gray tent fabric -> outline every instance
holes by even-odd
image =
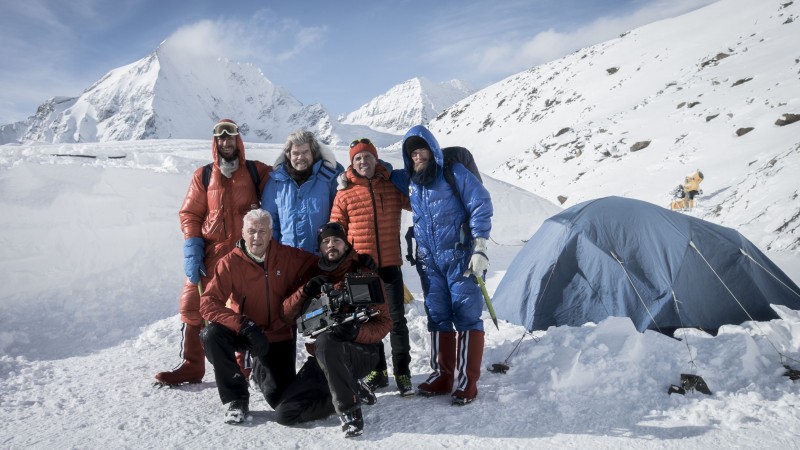
[[[640,332],[649,329],[661,331],[684,327],[695,327],[714,332],[723,324],[738,324],[751,319],[762,321],[779,318],[769,304],[778,304],[800,311],[800,288],[760,251],[737,231],[642,201],[617,197],[607,197],[577,204],[546,220],[515,258],[494,294],[494,305],[498,317],[522,326],[531,331],[561,325],[580,326],[588,322],[598,322],[609,316],[629,317]]]

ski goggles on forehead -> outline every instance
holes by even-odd
[[[235,136],[239,134],[239,130],[237,125],[229,122],[222,122],[215,125],[213,129],[213,134],[215,137],[219,137],[226,133],[230,136]]]
[[[362,139],[358,139],[351,142],[349,147],[352,149],[354,147],[360,143],[369,145],[372,144],[370,140],[366,138],[360,138]]]

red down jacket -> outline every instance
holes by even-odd
[[[290,340],[294,338],[293,330],[288,321],[282,317],[282,301],[305,284],[314,273],[317,265],[318,257],[310,253],[270,240],[265,266],[252,260],[243,250],[244,242],[240,241],[236,248],[223,257],[215,267],[212,278],[201,298],[200,313],[205,320],[218,323],[238,333],[244,315],[253,320],[266,334],[269,341],[274,342]],[[230,308],[225,306],[230,298]]]

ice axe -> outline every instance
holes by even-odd
[[[491,317],[493,322],[499,331],[499,327],[495,312],[490,298],[486,289],[484,281],[481,276],[476,275],[475,277],[485,300],[486,305]]]

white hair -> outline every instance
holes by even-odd
[[[261,221],[265,222],[269,229],[273,229],[273,220],[269,212],[259,208],[250,210],[243,218],[243,228],[246,227],[248,222],[252,223]]]

